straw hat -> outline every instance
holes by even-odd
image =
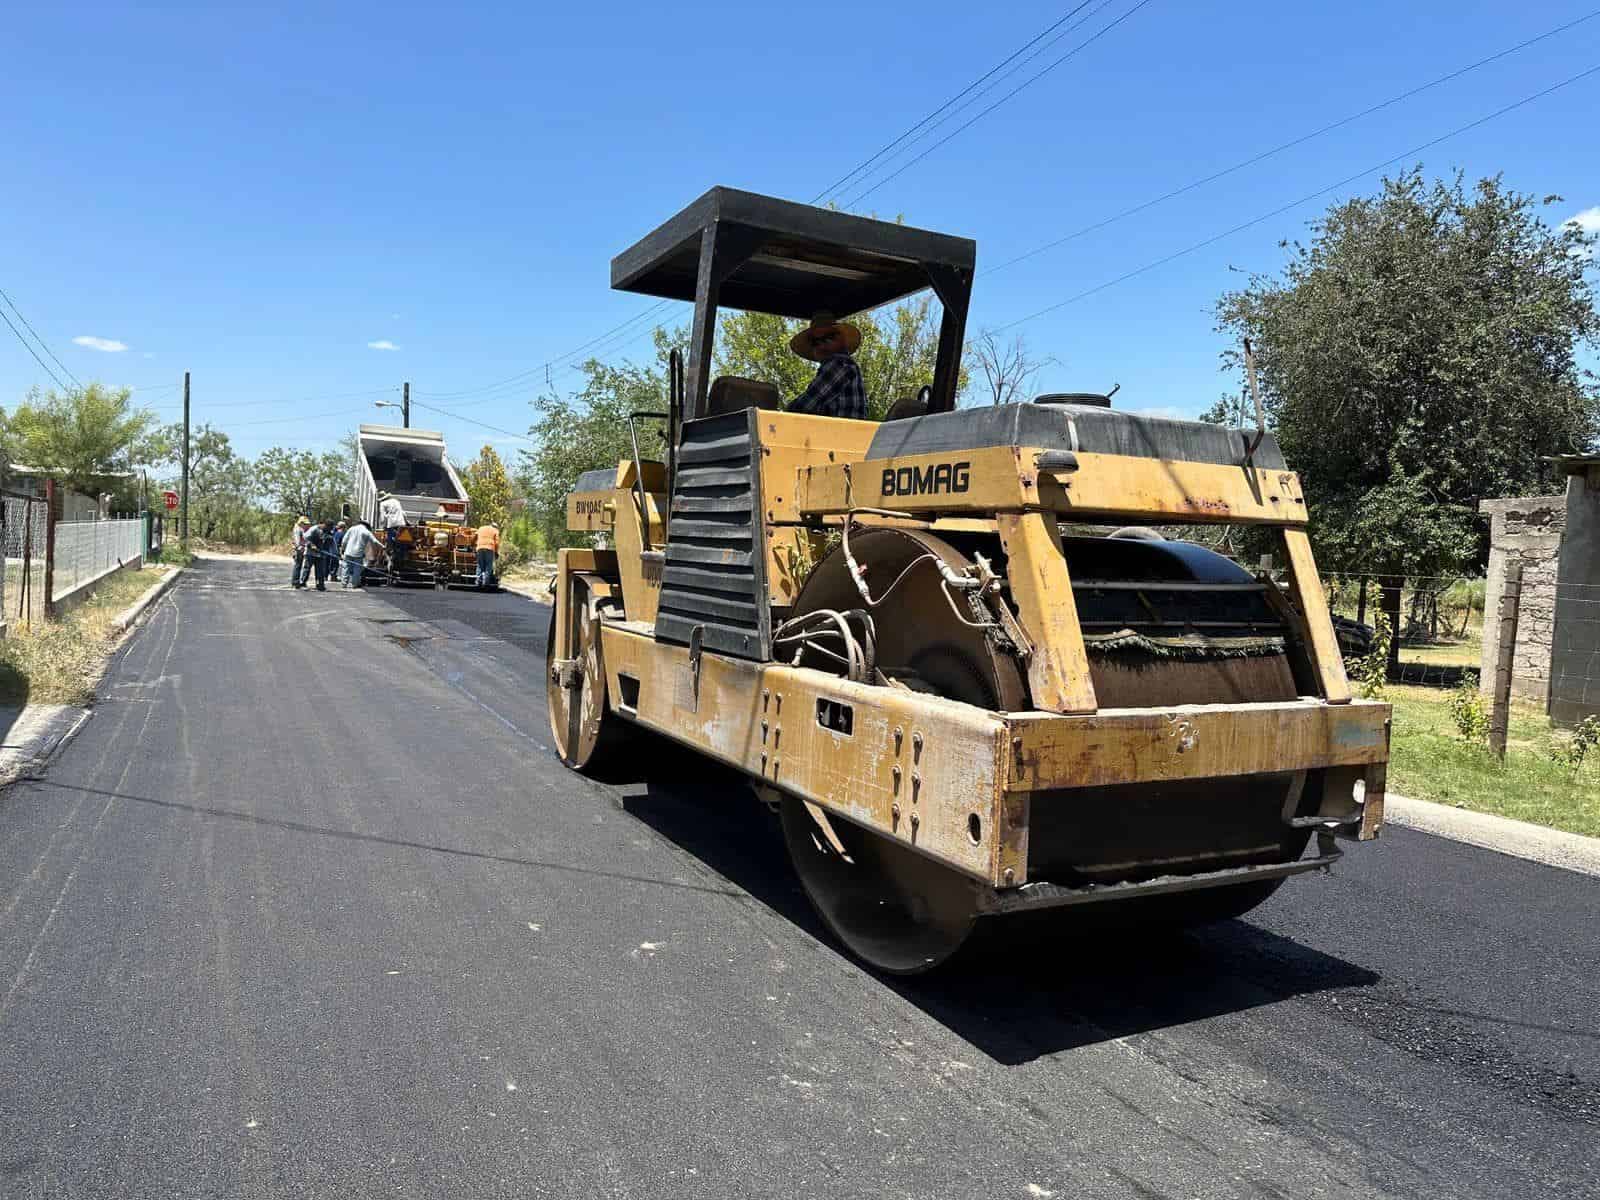
[[[301,515],[298,519],[297,524],[301,526],[309,526],[311,523],[309,516],[305,515]]]
[[[812,319],[810,326],[802,330],[791,339],[790,348],[796,355],[811,361],[820,361],[834,353],[853,354],[860,344],[862,337],[860,330],[852,323],[835,321],[831,313],[819,312]],[[834,346],[825,353],[818,352],[815,346],[816,339],[828,333],[838,334],[838,339]]]

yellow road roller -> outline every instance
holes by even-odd
[[[1308,541],[1305,496],[1270,432],[1134,415],[1093,394],[1041,396],[1031,402],[957,410],[955,401],[976,250],[971,240],[715,187],[612,261],[613,288],[695,304],[686,364],[674,356],[670,390],[665,420],[662,461],[634,458],[580,476],[568,498],[568,528],[602,535],[605,548],[560,550],[547,662],[548,708],[554,742],[567,765],[588,771],[647,728],[739,770],[778,811],[794,869],[820,916],[845,947],[878,970],[909,975],[946,964],[977,932],[1030,918],[1070,927],[1114,906],[1142,920],[1208,921],[1245,913],[1289,878],[1330,867],[1343,840],[1370,841],[1381,829],[1390,708],[1352,697]],[[942,306],[937,361],[925,388],[893,400],[882,422],[790,411],[770,383],[710,374],[719,307],[805,318],[866,311],[931,288]],[[1172,531],[1230,524],[1262,527],[1287,571],[1276,581]]]

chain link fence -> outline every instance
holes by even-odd
[[[136,518],[56,523],[55,529],[52,601],[59,601],[80,587],[141,555],[143,539],[143,522]]]

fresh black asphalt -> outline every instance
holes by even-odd
[[[541,672],[548,607],[513,594],[289,592],[281,565],[209,560],[172,589],[113,662],[92,718],[42,775],[0,793],[0,1197],[535,1196],[570,1197],[1565,1197],[1600,1196],[1600,881],[1395,828],[1324,876],[1292,883],[1248,919],[1187,935],[1036,941],[968,976],[910,983],[875,978],[829,944],[803,902],[768,814],[728,776],[655,741],[642,742],[623,779],[590,782],[563,769],[548,750]]]

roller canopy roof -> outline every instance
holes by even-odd
[[[930,287],[930,269],[947,276],[953,273],[969,286],[976,253],[975,241],[716,186],[611,261],[611,285],[614,289],[694,302],[703,240],[709,234],[733,251],[738,265],[722,279],[717,302],[720,306],[804,318],[824,309],[841,316],[877,307]]]

